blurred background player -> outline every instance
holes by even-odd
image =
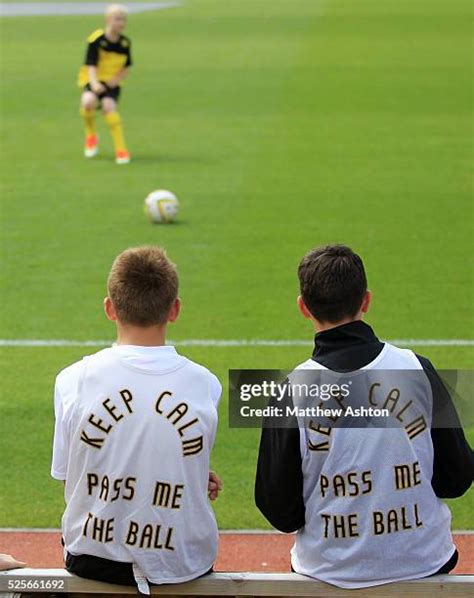
[[[78,84],[83,90],[80,109],[85,125],[85,142],[84,153],[86,158],[91,158],[98,154],[98,138],[96,124],[96,109],[101,106],[113,140],[117,165],[130,163],[130,155],[125,144],[121,118],[117,106],[122,84],[132,63],[131,52],[131,40],[122,34],[127,24],[127,7],[117,4],[112,4],[107,7],[105,14],[105,29],[97,29],[87,39],[88,43],[84,65],[80,69],[78,77]]]

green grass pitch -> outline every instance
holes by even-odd
[[[190,0],[178,8],[131,16],[129,33],[133,40],[135,65],[123,93],[121,109],[134,162],[128,167],[116,167],[106,129],[101,122],[102,155],[90,162],[83,159],[75,75],[83,56],[85,36],[101,24],[97,16],[1,19],[2,247],[0,333],[6,339],[109,339],[114,334],[101,312],[105,276],[115,255],[128,245],[162,243],[179,266],[184,313],[169,335],[175,339],[310,339],[312,334],[295,309],[297,263],[307,248],[327,242],[347,242],[364,256],[375,301],[368,320],[382,338],[449,339],[468,338],[472,329],[472,273],[469,263],[472,217],[470,169],[472,165],[471,6],[468,0],[208,0]],[[1,485],[0,526],[58,527],[63,504],[61,484],[49,479],[52,426],[52,385],[57,371],[86,352],[84,348],[3,347],[0,403]],[[259,432],[227,428],[225,398],[213,465],[224,478],[225,490],[216,507],[221,528],[257,528],[267,526],[253,506],[253,480]],[[212,368],[225,384],[228,368],[289,368],[307,356],[310,347],[192,347],[182,352]],[[170,226],[151,226],[144,217],[141,205],[146,194],[157,187],[174,190],[183,204],[178,223]],[[473,347],[426,347],[416,347],[439,367],[473,368]],[[454,528],[474,528],[472,495],[451,502]]]

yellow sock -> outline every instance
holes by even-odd
[[[126,152],[127,150],[125,143],[123,132],[122,121],[120,116],[118,112],[110,112],[103,115],[109,127],[110,132],[112,137],[116,153],[121,152]]]
[[[81,107],[80,113],[84,121],[85,127],[85,131],[87,136],[94,136],[97,134],[95,114],[96,110],[88,110]]]

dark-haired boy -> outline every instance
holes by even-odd
[[[174,347],[165,345],[166,326],[177,319],[180,311],[177,269],[160,247],[139,247],[124,251],[115,259],[108,278],[108,294],[104,301],[106,317],[117,325],[117,344],[85,358],[62,370],[55,381],[55,425],[52,477],[65,481],[66,508],[62,522],[67,570],[80,576],[125,585],[136,585],[146,594],[148,581],[155,584],[184,582],[204,574],[212,568],[217,553],[218,533],[215,518],[208,500],[216,498],[221,485],[216,475],[209,471],[209,462],[218,420],[217,408],[221,393],[220,383],[211,372],[177,353]]]
[[[349,247],[336,245],[311,250],[301,261],[298,272],[300,284],[299,308],[304,317],[311,321],[316,331],[313,356],[296,369],[313,371],[352,372],[364,369],[367,377],[374,374],[383,380],[382,371],[403,370],[420,371],[418,383],[409,387],[410,400],[426,407],[426,419],[432,424],[409,435],[402,426],[364,428],[309,425],[286,421],[284,426],[272,427],[266,421],[262,431],[255,492],[256,504],[267,519],[277,528],[285,532],[297,531],[292,557],[292,570],[344,588],[356,588],[450,572],[456,564],[458,556],[451,537],[449,508],[439,499],[458,497],[468,490],[473,480],[473,454],[465,439],[449,395],[431,363],[410,351],[381,342],[363,319],[370,306],[371,298],[362,261]],[[452,428],[442,428],[433,426],[433,413],[441,407]]]

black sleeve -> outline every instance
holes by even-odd
[[[131,43],[129,40],[129,43],[127,55],[127,60],[125,66],[125,67],[129,67],[133,65],[132,58],[131,47]]]
[[[285,533],[294,532],[305,525],[305,508],[303,498],[303,478],[300,445],[300,435],[295,417],[292,422],[286,419],[285,427],[275,428],[276,423],[267,418],[264,422],[262,429],[257,468],[255,488],[255,501],[258,508],[269,522],[277,529]],[[285,408],[285,404],[292,403],[290,399],[286,398],[281,401],[271,400],[269,404]]]
[[[431,429],[431,435],[434,451],[434,457],[432,483],[433,490],[439,498],[454,498],[462,496],[471,486],[474,476],[474,454],[466,439],[454,405],[447,389],[434,367],[428,359],[417,355],[420,362],[430,382],[433,395],[433,421]]]
[[[99,49],[98,40],[96,40],[88,44],[86,52],[85,63],[88,66],[97,66],[98,62],[98,54],[99,56],[98,49]]]

